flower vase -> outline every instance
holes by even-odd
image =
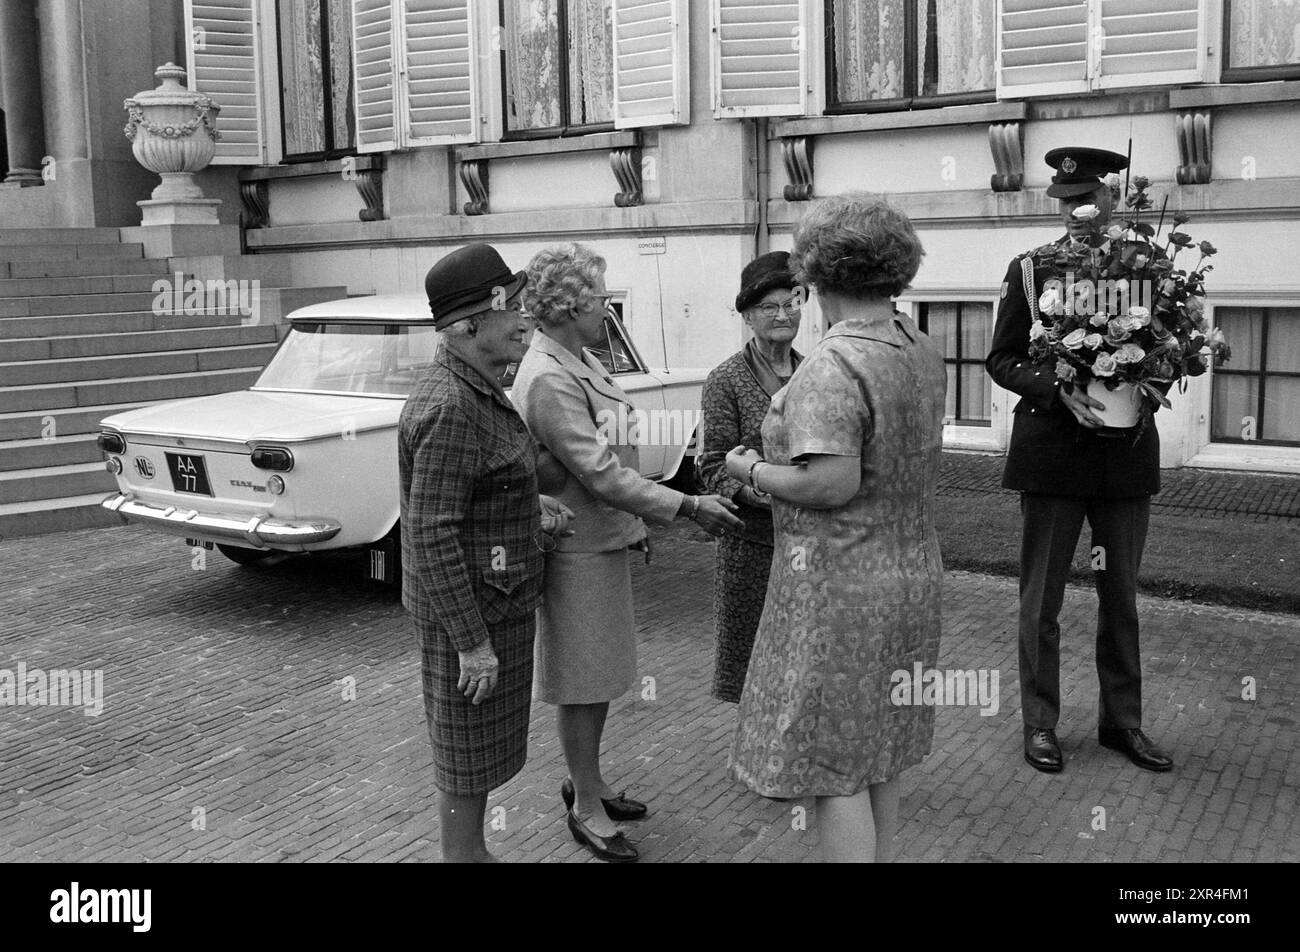
[[[1141,409],[1141,395],[1137,387],[1131,383],[1125,382],[1118,384],[1114,390],[1108,389],[1102,380],[1094,378],[1089,381],[1086,391],[1087,396],[1104,404],[1105,409],[1090,408],[1092,413],[1107,427],[1115,429],[1126,429],[1138,425]]]

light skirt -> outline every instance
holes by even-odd
[[[592,704],[610,701],[624,695],[636,681],[635,624],[627,549],[604,552],[550,552],[546,558],[544,598],[537,614],[534,697],[551,704]]]

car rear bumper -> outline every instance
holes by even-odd
[[[101,505],[106,509],[119,515],[124,521],[149,525],[162,530],[182,535],[211,537],[261,548],[280,546],[296,546],[327,541],[340,532],[342,524],[326,519],[309,519],[292,521],[274,520],[261,515],[240,516],[206,512],[173,506],[160,506],[144,502],[123,493],[116,493],[104,499]]]

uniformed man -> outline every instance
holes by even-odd
[[[1148,424],[1135,442],[1131,430],[1118,437],[1091,412],[1105,405],[1056,378],[1054,367],[1029,361],[1030,325],[1036,317],[1050,324],[1052,316],[1038,314],[1037,302],[1047,278],[1058,277],[1048,255],[1013,259],[1004,280],[987,370],[1000,386],[1019,395],[1002,486],[1020,491],[1023,521],[1019,623],[1019,668],[1026,761],[1038,770],[1058,773],[1064,766],[1056,731],[1060,710],[1058,618],[1067,578],[1085,515],[1091,528],[1099,608],[1096,659],[1100,689],[1098,740],[1103,746],[1123,752],[1138,766],[1155,771],[1169,770],[1173,761],[1142,733],[1141,686],[1136,578],[1147,531],[1150,496],[1159,490],[1159,442],[1155,424]],[[1044,158],[1056,171],[1046,195],[1058,199],[1067,232],[1057,244],[1079,239],[1097,244],[1118,196],[1100,178],[1128,167],[1124,155],[1094,148],[1062,148],[1049,151]],[[1093,204],[1098,213],[1090,219],[1073,215],[1076,208]]]

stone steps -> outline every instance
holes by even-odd
[[[345,287],[307,288],[292,286],[290,260],[280,254],[249,258],[221,254],[146,260],[142,243],[122,242],[117,229],[0,229],[0,537],[118,523],[99,503],[117,489],[96,442],[101,420],[118,412],[159,402],[244,389],[254,382],[286,329],[281,318],[296,307],[346,296]],[[179,279],[201,279],[205,292],[202,302],[182,292],[179,309],[171,287]],[[244,300],[218,295],[218,281],[222,291],[248,289]],[[153,291],[160,277],[168,288]]]
[[[124,403],[115,403],[47,410],[0,413],[0,447],[9,442],[55,439],[64,436],[92,434],[98,434],[100,420],[117,413],[150,405],[160,401],[135,401]]]
[[[256,366],[260,369],[274,352],[275,344],[258,343],[184,350],[164,350],[135,353],[0,363],[0,379],[13,391],[29,385],[57,384],[70,382],[83,383],[98,380],[132,378]]]
[[[18,279],[48,277],[67,277],[141,274],[164,275],[172,272],[167,260],[139,258],[50,260],[20,261],[5,261],[0,254],[0,279]]]
[[[101,333],[90,336],[34,337],[1,341],[0,361],[28,361],[88,357],[201,348],[209,348],[258,343],[275,343],[279,337],[275,325],[260,324],[256,325],[231,324],[180,329]]]
[[[10,298],[104,294],[131,292],[150,292],[161,276],[145,274],[131,275],[69,276],[9,278],[0,279],[0,299]]]
[[[120,229],[109,227],[52,227],[50,228],[0,228],[0,257],[3,257],[3,249],[8,246],[38,244],[46,245],[59,244],[83,245],[94,244],[120,244]]]
[[[261,372],[261,365],[213,369],[186,373],[160,374],[110,380],[78,381],[0,388],[0,413],[7,413],[89,406],[112,402],[156,401],[214,394],[247,388]]]
[[[96,433],[81,433],[65,436],[57,436],[47,439],[37,438],[0,441],[0,473],[30,468],[42,468],[74,464],[102,462],[102,454],[98,447]]]

